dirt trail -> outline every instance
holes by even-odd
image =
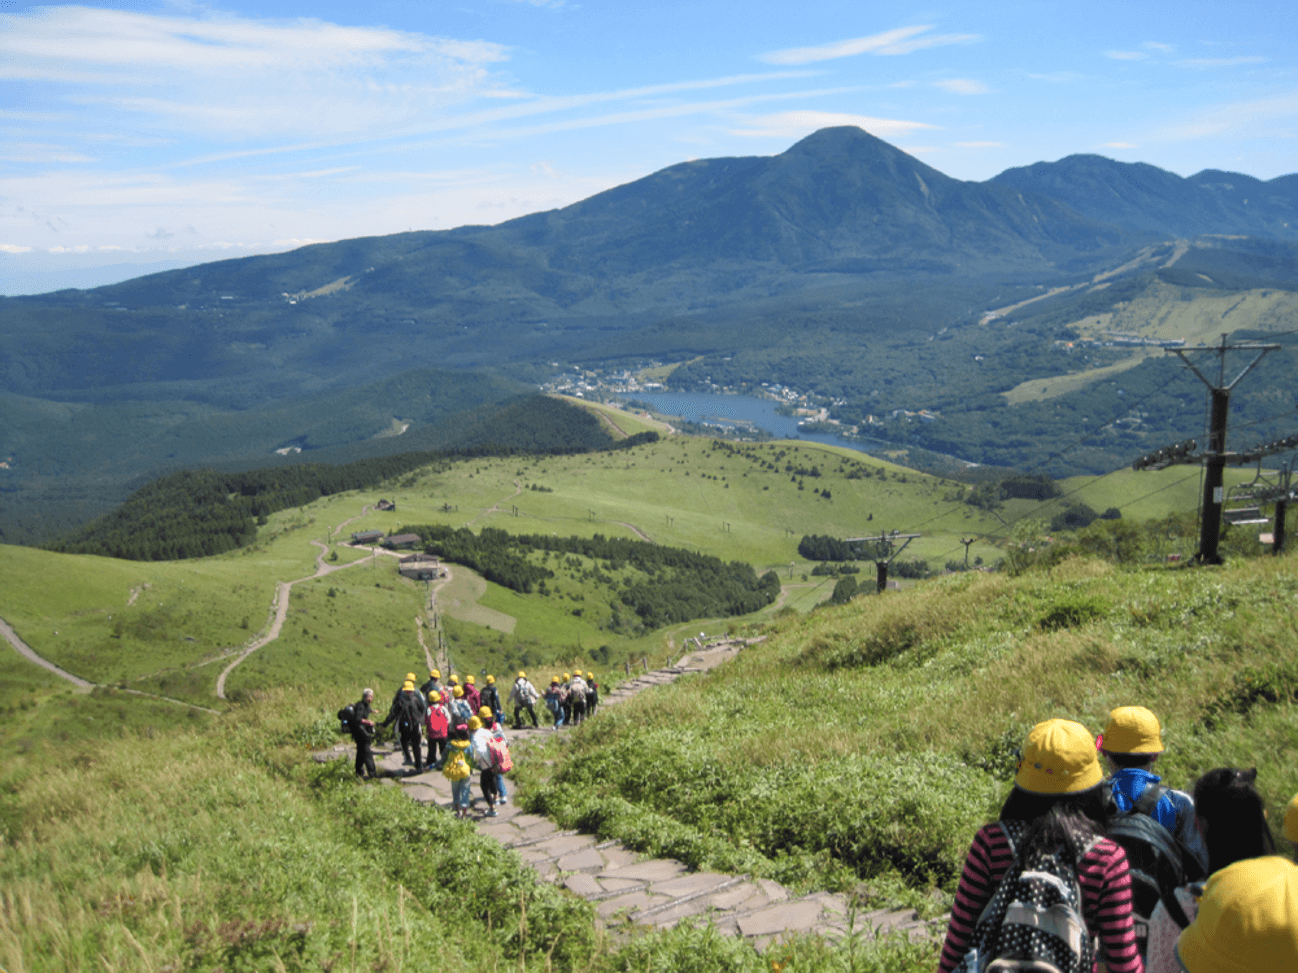
[[[772,880],[708,872],[692,872],[679,862],[667,859],[647,861],[620,843],[562,829],[545,818],[519,811],[517,787],[510,781],[509,802],[499,807],[497,817],[478,817],[477,830],[516,852],[545,878],[592,902],[603,921],[633,935],[636,927],[670,928],[686,918],[709,923],[722,933],[746,938],[760,948],[791,934],[815,933],[837,940],[852,932],[901,932],[916,939],[938,936],[946,921],[924,922],[911,910],[879,910],[853,914],[843,896],[823,892],[799,897]],[[685,655],[675,666],[644,673],[601,696],[599,711],[691,673],[702,673],[737,655],[747,643],[742,640],[715,640]],[[377,755],[383,785],[399,784],[413,800],[450,810],[450,785],[438,771],[416,774],[402,765],[399,746]],[[554,731],[529,728],[508,731],[516,756],[524,759],[527,743]],[[314,757],[320,761],[351,757],[351,744],[341,744]]]
[[[41,656],[28,646],[4,620],[0,618],[0,633],[20,655],[60,677],[72,683],[79,692],[89,692],[94,688],[95,684],[70,673]]]
[[[103,685],[94,683],[72,674],[41,656],[29,647],[4,620],[0,618],[0,634],[13,648],[30,661],[48,670],[54,674],[72,683],[78,692],[87,693]],[[218,711],[163,695],[128,688],[103,686],[132,694],[184,706],[220,716]]]

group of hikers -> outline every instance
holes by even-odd
[[[1255,786],[1257,769],[1217,768],[1201,776],[1190,794],[1165,787],[1153,769],[1164,748],[1160,721],[1145,707],[1129,706],[1113,710],[1098,740],[1080,723],[1056,718],[1034,726],[1020,752],[1014,785],[996,821],[979,829],[964,864],[940,959],[939,973],[1038,971],[1045,973],[1273,973],[1298,970],[1298,863],[1277,855],[1263,800]],[[1283,837],[1298,843],[1298,798],[1293,797],[1283,821]]]
[[[453,673],[443,685],[440,670],[433,668],[425,682],[416,689],[416,675],[411,671],[393,697],[385,720],[374,722],[374,690],[365,688],[360,700],[343,708],[337,716],[356,744],[355,774],[362,779],[377,777],[372,746],[378,728],[395,724],[405,766],[413,766],[417,775],[426,769],[440,771],[452,784],[452,809],[457,817],[468,817],[471,806],[471,781],[474,770],[480,771],[480,786],[488,817],[498,816],[497,807],[508,802],[506,774],[514,767],[502,724],[506,713],[493,675],[486,675],[484,687],[478,689],[474,675],[466,675],[463,682]],[[529,714],[533,728],[540,728],[534,704],[544,698],[556,730],[566,724],[578,724],[593,714],[598,703],[598,687],[593,672],[555,675],[543,697],[520,670],[507,699],[514,705],[513,728],[521,730],[523,713]],[[421,746],[427,740],[427,756]]]

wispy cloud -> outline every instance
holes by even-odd
[[[1148,49],[1158,51],[1162,53],[1171,53],[1174,49],[1173,45],[1159,42],[1149,41],[1141,45]]]
[[[1083,79],[1084,75],[1077,72],[1067,71],[1057,71],[1059,72],[1041,73],[1031,73],[1025,74],[1028,78],[1049,83],[1056,84],[1072,83]]]
[[[1257,137],[1281,135],[1291,137],[1298,118],[1298,92],[1274,97],[1221,105],[1196,111],[1190,119],[1155,130],[1152,134],[1154,141],[1177,141],[1226,136],[1243,137]],[[1283,126],[1277,131],[1278,124]]]
[[[991,89],[978,80],[957,78],[934,82],[934,87],[953,93],[963,95],[975,95],[988,93]]]
[[[1135,144],[1127,142],[1116,141],[1103,143],[1103,147],[1114,149],[1133,149],[1137,147]]]
[[[1225,67],[1266,62],[1267,58],[1260,56],[1240,56],[1227,58],[1202,58],[1182,59],[1175,62],[1177,65],[1194,68],[1208,68]]]
[[[760,60],[774,64],[798,65],[842,58],[868,53],[876,55],[904,55],[923,49],[954,44],[973,43],[981,38],[976,34],[931,34],[934,25],[915,25],[898,28],[873,35],[831,42],[816,46],[790,48],[769,52],[760,56]]]
[[[0,244],[0,252],[14,255],[31,252],[31,247],[8,244]]]
[[[1150,55],[1146,52],[1142,51],[1118,50],[1109,50],[1104,54],[1111,59],[1127,61],[1135,61],[1147,59]]]
[[[492,42],[437,37],[383,28],[342,26],[316,20],[273,22],[229,16],[160,15],[68,6],[52,6],[0,17],[0,77],[64,87],[63,102],[100,114],[105,111],[126,112],[142,122],[207,136],[245,138],[309,132],[319,134],[383,129],[508,87],[495,69],[510,56],[508,48]]]
[[[937,126],[922,122],[880,118],[851,114],[804,110],[773,114],[751,119],[747,128],[731,129],[732,134],[756,137],[798,138],[822,128],[841,126],[856,126],[878,137],[894,137],[907,135],[920,130],[933,129]]]

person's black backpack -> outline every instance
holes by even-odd
[[[424,710],[421,706],[419,697],[412,691],[407,692],[403,690],[400,697],[398,712],[399,716],[399,726],[406,731],[421,726]]]
[[[1132,808],[1125,812],[1117,812],[1113,803],[1106,836],[1121,846],[1126,854],[1131,876],[1132,904],[1140,953],[1144,955],[1148,937],[1148,922],[1159,900],[1163,901],[1170,916],[1184,928],[1189,923],[1173,891],[1187,881],[1181,848],[1174,835],[1151,815],[1167,788],[1151,784],[1146,787]]]
[[[344,734],[352,734],[354,725],[356,721],[354,704],[348,704],[338,711],[337,718],[340,724],[339,731]]]
[[[1026,858],[1019,851],[1028,823],[1017,821],[999,822],[1015,857],[976,923],[970,947],[956,973],[1092,973],[1095,960],[1093,942],[1083,916],[1083,898],[1077,874],[1077,867],[1066,847],[1036,851]],[[1100,838],[1093,837],[1079,852],[1080,859]]]

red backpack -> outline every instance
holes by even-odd
[[[436,706],[430,706],[427,718],[427,730],[429,739],[445,739],[448,735],[449,722],[445,711]]]
[[[488,744],[488,749],[491,760],[492,769],[499,773],[507,773],[513,769],[512,759],[503,735],[492,736]]]

